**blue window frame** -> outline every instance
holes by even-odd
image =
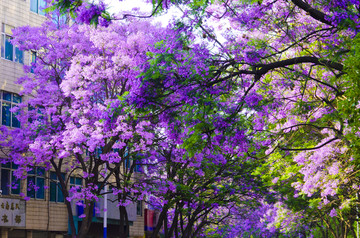
[[[142,216],[142,209],[143,211],[142,201],[137,201],[137,214],[138,216]]]
[[[135,156],[133,160],[133,163],[135,163],[134,172],[140,173],[143,172],[142,165],[143,162],[142,161],[143,155],[141,154],[139,154]]]
[[[37,53],[33,51],[30,53],[30,65],[31,67],[30,72],[33,73],[34,73],[34,70],[36,65],[37,57]]]
[[[4,44],[5,51],[5,55],[2,55],[2,57],[8,60],[13,61],[13,46],[11,42],[10,43],[11,38],[10,36],[3,34],[4,36],[5,41]]]
[[[129,157],[126,157],[124,162],[125,164],[125,168],[130,169],[131,165],[131,162]]]
[[[15,177],[14,174],[14,169],[15,171],[18,167],[16,164],[12,163],[1,164],[1,185],[2,195],[6,195],[15,194],[17,195],[20,194],[20,180]]]
[[[45,184],[45,169],[41,167],[35,167],[30,171],[28,171],[27,186],[27,196],[31,198],[40,199],[44,199],[45,197],[45,192],[44,188]]]
[[[30,0],[30,9],[31,11],[39,14],[44,16],[45,15],[45,11],[44,10],[47,6],[46,0]]]
[[[22,99],[18,94],[8,92],[4,91],[1,91],[0,93],[1,111],[0,109],[1,119],[1,124],[4,125],[11,127],[20,128],[20,122],[16,117],[18,113],[15,113],[10,110],[14,107],[19,103],[21,103]]]
[[[77,187],[77,191],[81,191],[82,183],[82,178],[76,177],[72,177],[71,175],[70,180],[70,188],[75,187]]]
[[[67,15],[63,14],[60,14],[58,11],[54,11],[52,14],[52,21],[56,24],[57,28],[57,29],[61,29],[63,26],[67,25],[68,20]]]
[[[50,172],[50,201],[53,202],[64,202],[64,196],[62,191],[61,188],[60,182],[55,172]],[[61,177],[65,180],[65,173],[61,173]]]
[[[2,24],[1,41],[1,57],[7,60],[12,61],[23,64],[24,62],[24,55],[23,51],[18,48],[13,46],[11,42],[12,37],[12,33],[13,27],[10,26],[5,24]]]

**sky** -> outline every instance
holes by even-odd
[[[140,8],[141,12],[147,13],[144,15],[150,15],[152,11],[152,4],[146,2],[142,0],[121,0],[123,1],[115,0],[104,0],[104,1],[108,6],[108,10],[111,14],[115,14],[119,13],[119,11],[123,10],[128,11],[132,10],[134,8]],[[155,22],[159,22],[164,26],[166,26],[170,20],[173,15],[180,15],[180,11],[176,9],[168,9],[167,13],[155,18],[153,18]]]
[[[104,0],[108,7],[108,11],[112,14],[116,14],[120,12],[121,10],[125,11],[129,11],[133,9],[134,8],[138,8],[141,10],[140,11],[144,12],[144,15],[151,15],[152,9],[152,4],[150,3],[146,3],[145,0]],[[177,8],[173,7],[172,8],[168,9],[166,13],[161,15],[161,16],[152,17],[153,22],[158,23],[156,22],[161,23],[163,27],[166,27],[171,19],[173,15],[178,17],[182,15],[181,11]],[[217,40],[221,42],[222,43],[226,42],[225,41],[224,37],[222,35],[221,31],[217,30],[212,34],[216,34]],[[210,25],[214,26],[216,29],[218,23],[212,22]],[[225,26],[225,28],[229,26],[228,22]]]
[[[153,5],[143,2],[145,1],[139,0],[125,0],[121,1],[117,0],[105,0],[104,2],[110,7],[109,10],[112,13],[117,13],[120,9],[125,10],[130,10],[136,7],[142,8],[140,9],[147,12],[151,12],[152,6]]]

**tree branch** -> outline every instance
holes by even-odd
[[[312,7],[307,3],[301,0],[291,0],[294,4],[303,10],[310,14],[310,16],[319,21],[325,24],[332,26],[331,22],[326,19],[328,16],[322,12]]]
[[[270,70],[277,68],[288,66],[296,64],[307,63],[313,63],[317,65],[321,65],[325,66],[341,71],[343,70],[343,65],[339,63],[333,62],[329,60],[320,59],[316,57],[310,56],[300,56],[302,57],[297,57],[276,62],[267,64],[259,64],[254,66],[257,67],[261,67],[261,69],[257,72],[260,74],[264,74]]]
[[[287,151],[299,151],[314,150],[318,149],[326,145],[327,144],[331,143],[331,142],[340,139],[337,137],[335,137],[322,144],[318,146],[310,148],[291,148],[279,147],[279,149]]]

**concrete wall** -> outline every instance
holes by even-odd
[[[26,201],[26,229],[34,230],[55,231],[64,231],[64,232],[68,230],[68,221],[67,212],[65,204],[49,202],[49,201],[34,200]]]
[[[0,21],[1,25],[6,24],[10,26],[15,27],[26,25],[39,26],[45,19],[45,17],[38,14],[30,11],[30,0],[0,0]],[[22,69],[23,65],[16,62],[11,61],[4,59],[0,59],[0,89],[16,93],[20,92],[20,86],[15,84],[16,79],[22,75],[23,71]],[[24,63],[29,65],[29,54],[25,52],[24,57]]]

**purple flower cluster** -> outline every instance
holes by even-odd
[[[75,10],[77,14],[76,21],[79,23],[89,24],[95,19],[99,20],[98,21],[99,25],[107,27],[110,23],[108,19],[106,19],[101,16],[104,11],[105,11],[106,7],[105,3],[102,1],[98,4],[94,4],[85,2]]]

